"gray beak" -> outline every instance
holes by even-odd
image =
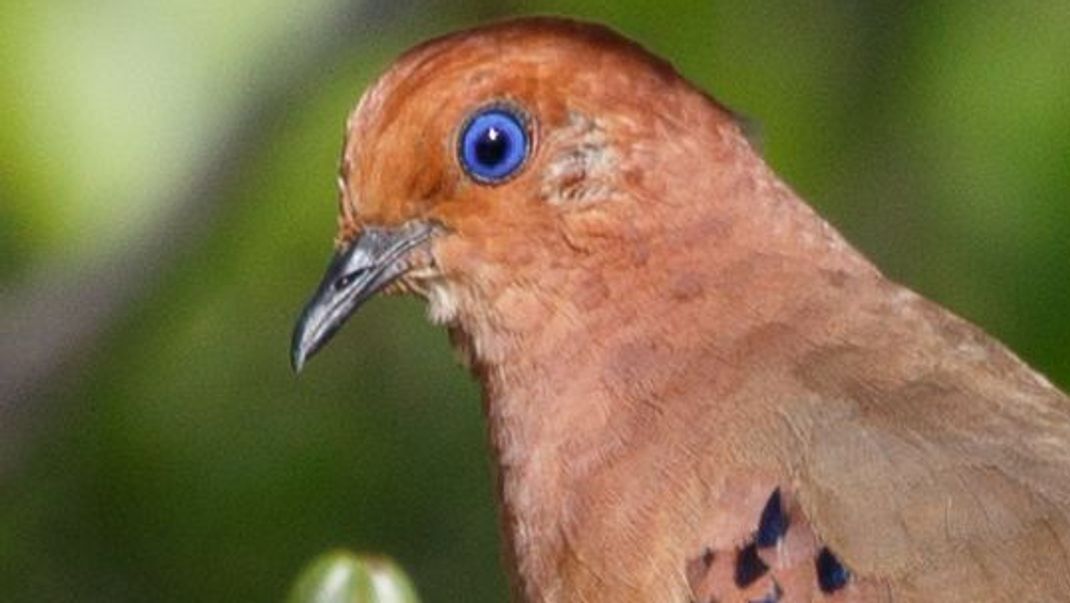
[[[304,308],[294,329],[291,346],[291,363],[295,372],[299,372],[309,358],[322,348],[360,306],[377,292],[402,275],[408,269],[406,257],[412,249],[427,241],[433,230],[428,223],[414,221],[397,228],[365,228],[357,239],[335,253],[319,286]]]

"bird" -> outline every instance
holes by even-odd
[[[738,115],[681,76],[670,63],[606,26],[556,17],[529,17],[486,24],[427,41],[404,53],[363,94],[348,119],[339,170],[339,232],[327,272],[298,319],[291,344],[291,362],[298,371],[364,302],[379,292],[416,294],[427,301],[429,320],[443,328],[480,385],[513,600],[531,602],[764,603],[870,601],[1070,601],[1070,399],[983,330],[885,276],[767,165]]]

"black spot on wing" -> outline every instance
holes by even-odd
[[[816,566],[818,582],[822,591],[826,593],[832,593],[844,587],[847,583],[850,577],[850,573],[833,553],[826,547],[823,546],[816,560]]]
[[[764,575],[769,569],[759,556],[757,551],[757,547],[753,542],[738,552],[734,578],[737,586],[740,588],[745,588]]]
[[[784,511],[780,489],[776,488],[769,498],[760,516],[758,529],[755,540],[758,547],[763,548],[774,546],[785,535],[789,525],[789,520]]]

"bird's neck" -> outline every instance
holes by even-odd
[[[561,566],[568,564],[570,535],[590,524],[582,494],[606,469],[655,439],[655,431],[649,429],[660,409],[654,406],[626,401],[627,394],[614,390],[614,384],[605,382],[606,374],[629,375],[642,380],[640,365],[655,361],[652,356],[658,352],[641,341],[642,321],[609,325],[610,317],[593,308],[576,323],[577,317],[547,317],[538,332],[522,338],[483,334],[486,344],[502,346],[495,360],[476,364],[483,387],[490,442],[495,458],[503,533],[519,601],[549,601],[568,600],[559,589],[566,589]],[[636,483],[648,483],[640,468],[636,466]],[[628,388],[624,380],[616,384]]]
[[[616,240],[614,247],[629,258],[587,258],[597,270],[580,261],[557,263],[556,273],[517,274],[523,267],[499,273],[511,275],[487,304],[462,317],[456,332],[483,385],[490,440],[496,457],[504,533],[522,600],[558,600],[553,589],[564,588],[563,568],[584,566],[583,540],[639,545],[599,531],[605,519],[591,516],[592,498],[614,496],[614,513],[651,517],[645,510],[628,508],[648,500],[642,492],[663,481],[665,468],[687,460],[676,456],[681,433],[709,434],[714,399],[699,400],[679,394],[682,375],[688,375],[698,360],[723,355],[725,373],[707,375],[704,392],[732,386],[731,357],[750,336],[774,326],[775,317],[792,316],[812,301],[795,292],[815,291],[814,281],[842,274],[872,274],[871,266],[837,237],[784,187],[774,186],[769,196],[735,216],[681,216],[679,227],[662,237],[647,237],[634,244]],[[772,223],[780,228],[771,236],[765,228]]]

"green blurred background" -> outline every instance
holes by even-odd
[[[1065,388],[1070,380],[1070,2],[771,2],[558,2],[290,0],[98,0],[0,1],[0,526],[0,601],[270,601],[283,599],[295,574],[312,556],[336,546],[391,554],[410,572],[426,601],[501,601],[506,593],[477,388],[454,360],[443,333],[425,324],[419,301],[394,298],[374,301],[297,380],[290,373],[286,351],[295,314],[320,276],[334,232],[335,171],[344,118],[364,88],[394,55],[427,36],[509,14],[536,12],[583,16],[609,23],[671,59],[685,75],[761,124],[766,156],[779,172],[890,274],[987,328]]]

